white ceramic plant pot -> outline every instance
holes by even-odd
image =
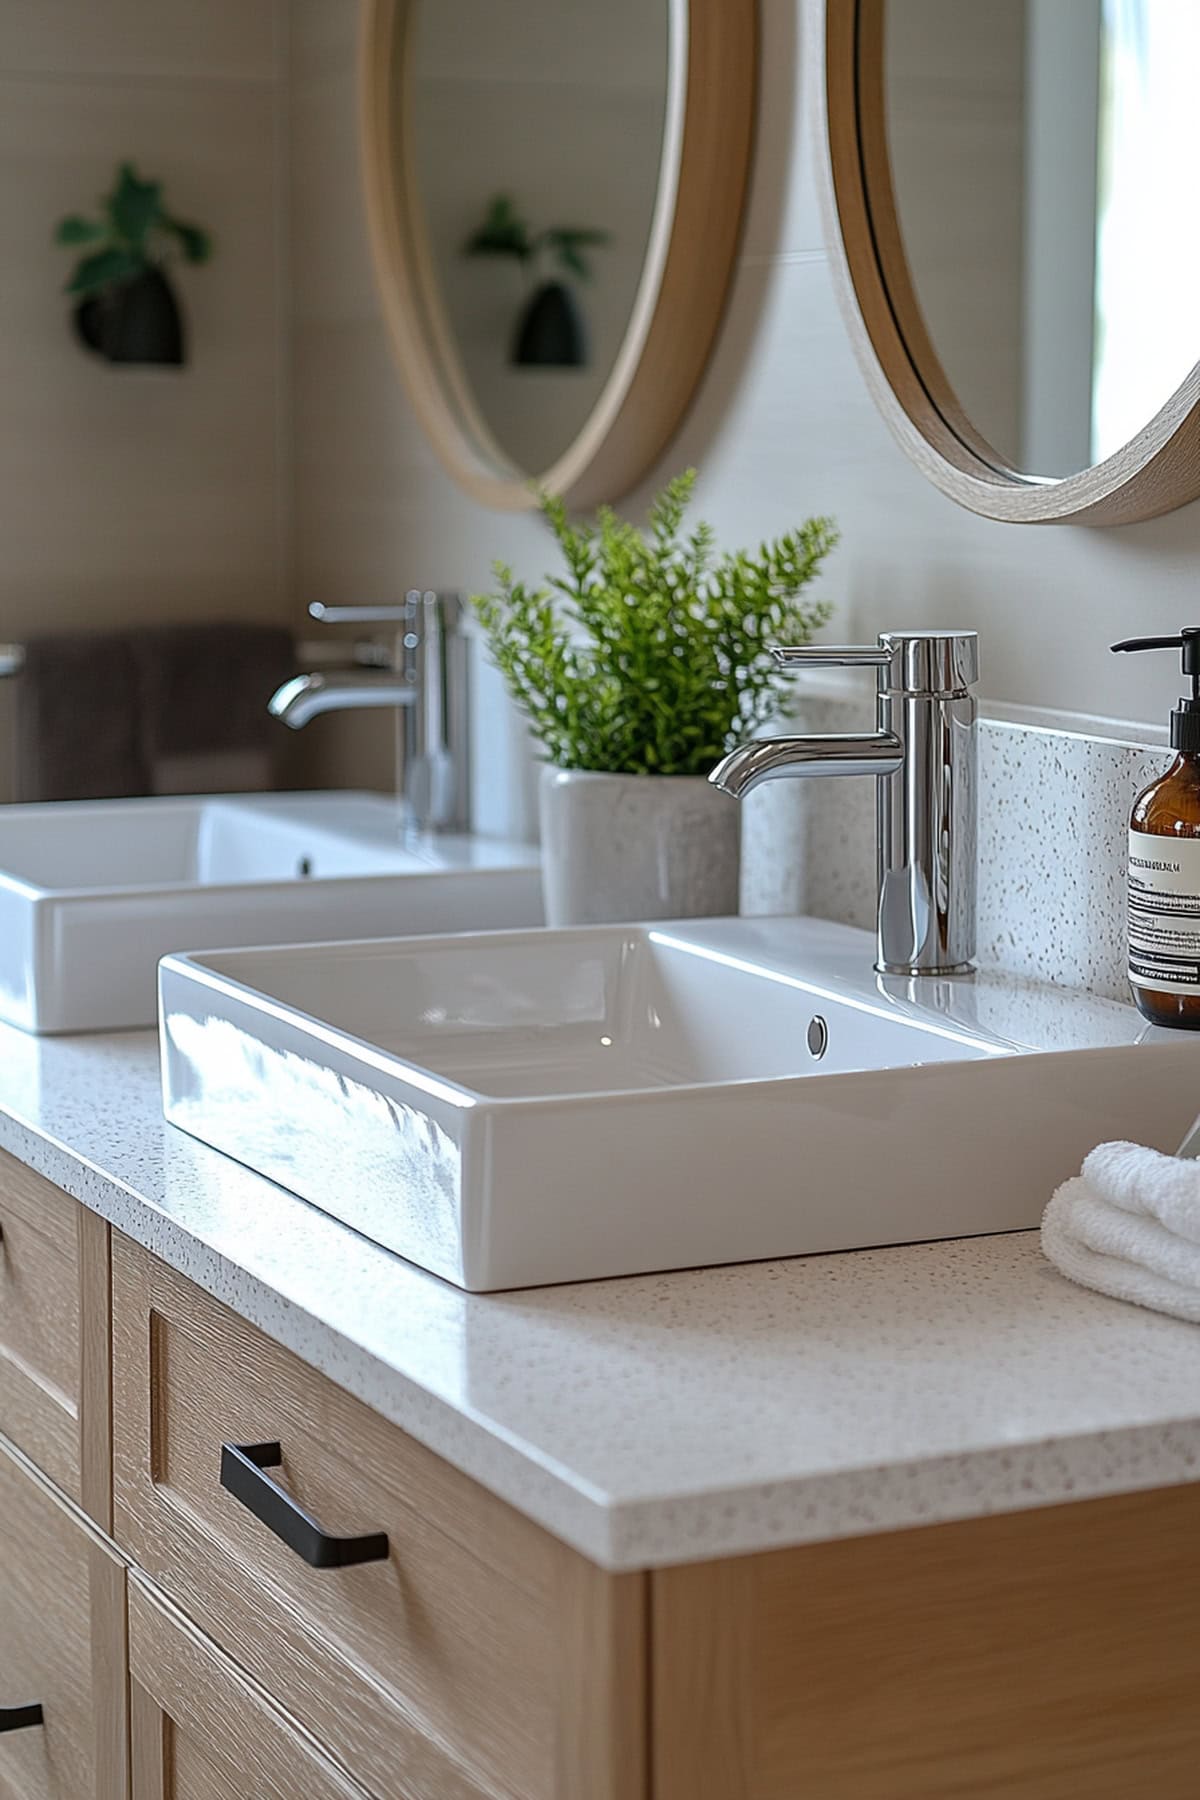
[[[555,926],[737,914],[741,807],[702,778],[619,775],[545,767],[541,776],[540,809],[546,923]]]

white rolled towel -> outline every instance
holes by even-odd
[[[1047,1205],[1041,1228],[1041,1246],[1046,1257],[1069,1279],[1121,1299],[1200,1323],[1200,1161],[1169,1156],[1142,1146],[1121,1142],[1101,1145],[1085,1160],[1081,1175],[1063,1184]]]

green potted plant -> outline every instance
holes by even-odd
[[[82,342],[112,363],[180,365],[187,359],[181,311],[166,266],[175,255],[192,264],[205,263],[211,254],[211,238],[202,228],[179,220],[165,210],[160,182],[140,180],[131,163],[120,164],[112,191],[101,202],[101,217],[93,219],[75,213],[61,220],[55,234],[57,244],[84,250],[67,284],[66,293],[75,301],[74,322]]]
[[[493,565],[498,591],[472,598],[493,659],[545,752],[540,803],[547,922],[554,925],[737,912],[740,810],[707,783],[707,774],[728,749],[769,722],[786,681],[770,654],[771,644],[807,642],[830,615],[827,603],[802,597],[838,538],[832,520],[817,517],[756,550],[717,554],[714,529],[702,523],[684,534],[684,519],[697,475],[690,469],[669,482],[651,508],[647,532],[602,507],[592,524],[571,524],[562,499],[543,495],[541,505],[567,569],[538,587],[518,581],[504,563]]]

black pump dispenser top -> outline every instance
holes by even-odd
[[[1172,747],[1184,753],[1200,754],[1200,627],[1182,629],[1178,635],[1127,639],[1110,646],[1114,653],[1173,648],[1180,650],[1182,671],[1191,681],[1192,695],[1183,697],[1170,715],[1170,740]]]

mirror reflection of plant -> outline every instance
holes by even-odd
[[[113,189],[100,203],[103,212],[97,220],[73,213],[59,222],[54,241],[68,247],[88,247],[65,287],[68,294],[81,299],[130,282],[178,254],[188,263],[201,264],[213,253],[211,235],[201,227],[172,217],[163,206],[161,182],[140,180],[131,162],[119,166]]]
[[[552,226],[534,234],[508,195],[497,195],[492,200],[483,223],[468,239],[464,247],[465,255],[512,257],[528,272],[542,254],[548,254],[552,265],[581,281],[591,280],[592,270],[585,252],[609,244],[611,233],[601,229],[573,226]]]
[[[833,520],[817,517],[752,552],[716,553],[714,528],[701,522],[685,537],[681,529],[697,475],[690,469],[670,481],[651,507],[648,533],[602,507],[593,525],[571,525],[562,499],[544,494],[540,505],[567,563],[566,577],[547,576],[549,587],[529,587],[502,562],[493,565],[499,592],[472,598],[493,659],[553,764],[560,768],[615,773],[682,776],[706,774],[733,744],[767,725],[789,683],[769,653],[772,643],[805,643],[830,615],[829,603],[799,598],[839,539]]]

